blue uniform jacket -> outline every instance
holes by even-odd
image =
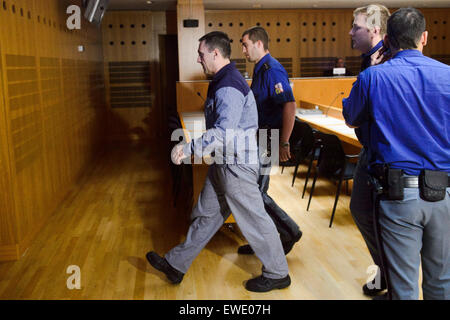
[[[268,127],[272,129],[282,129],[282,115],[284,104],[287,102],[295,101],[292,90],[289,83],[288,75],[283,66],[268,53],[255,65],[251,87],[257,104],[258,109],[259,127]]]
[[[399,52],[390,60],[383,64],[371,67],[360,73],[351,91],[349,98],[343,102],[343,114],[347,123],[354,126],[369,125],[369,133],[368,146],[370,153],[369,165],[388,163],[392,168],[403,169],[406,174],[418,175],[422,169],[450,172],[450,67],[433,59],[426,57],[418,50],[404,50]]]

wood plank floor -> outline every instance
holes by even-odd
[[[145,260],[146,251],[154,250],[162,254],[183,240],[188,226],[188,213],[173,207],[171,197],[170,174],[164,151],[156,147],[145,148],[141,147],[118,147],[110,150],[100,157],[92,170],[79,181],[39,233],[33,244],[19,261],[0,263],[0,299],[366,299],[361,292],[361,286],[369,276],[365,271],[372,264],[370,256],[349,212],[349,195],[341,195],[332,229],[327,228],[333,203],[335,186],[329,182],[318,181],[310,210],[306,212],[307,196],[301,200],[300,191],[303,187],[305,167],[301,168],[295,187],[291,188],[292,167],[272,177],[269,194],[300,224],[304,236],[287,257],[292,283],[289,288],[265,293],[250,293],[243,288],[244,281],[260,274],[262,265],[255,256],[241,256],[236,253],[238,246],[245,243],[238,230],[232,230],[226,226],[221,229],[196,259],[180,285],[170,285],[162,274],[152,269]],[[79,266],[81,273],[81,289],[68,290],[66,283],[70,275],[65,272],[70,265]]]

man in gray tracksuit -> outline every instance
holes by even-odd
[[[212,76],[205,104],[206,131],[201,137],[186,144],[178,144],[172,152],[172,160],[177,164],[192,154],[199,156],[212,153],[215,162],[210,166],[204,186],[191,216],[191,222],[185,242],[175,247],[162,257],[154,252],[147,253],[147,258],[151,265],[164,273],[172,283],[179,283],[195,258],[218,230],[231,212],[243,234],[263,264],[262,275],[248,281],[245,286],[248,291],[262,292],[284,288],[290,285],[287,262],[283,250],[279,235],[273,222],[265,211],[263,201],[257,182],[259,169],[256,133],[258,126],[258,116],[255,98],[247,83],[229,59],[231,52],[230,40],[224,32],[211,32],[200,38],[197,62],[201,64],[206,74]]]

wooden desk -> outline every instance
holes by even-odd
[[[309,124],[316,129],[325,133],[329,133],[334,134],[342,141],[352,145],[358,148],[362,147],[353,129],[350,128],[346,125],[344,120],[336,118],[322,114],[318,115],[309,115],[299,114],[297,110],[296,116],[301,120]]]
[[[206,130],[206,125],[204,116],[204,112],[180,112],[180,118],[183,128],[185,131],[185,142],[190,142],[190,139],[195,139],[201,136]],[[199,160],[200,159],[196,159],[192,165],[193,181],[193,205],[195,206],[206,179],[207,174],[209,166],[203,162],[198,164]],[[236,223],[232,215],[231,214],[225,222],[226,223]]]

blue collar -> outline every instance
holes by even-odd
[[[235,64],[235,62],[230,62],[230,63],[221,68],[217,73],[213,75],[212,81],[217,81],[222,78],[223,75],[227,73],[227,71],[234,68]]]
[[[418,56],[423,56],[423,53],[416,49],[404,49],[406,50],[402,50],[396,53],[395,58],[399,57]]]
[[[362,59],[363,58],[369,57],[377,51],[382,47],[384,43],[383,40],[380,40],[370,51],[361,55]]]
[[[263,57],[260,61],[256,64],[254,68],[254,72],[252,73],[256,74],[259,70],[263,64],[269,61],[271,57],[270,53],[268,53],[264,56]]]

